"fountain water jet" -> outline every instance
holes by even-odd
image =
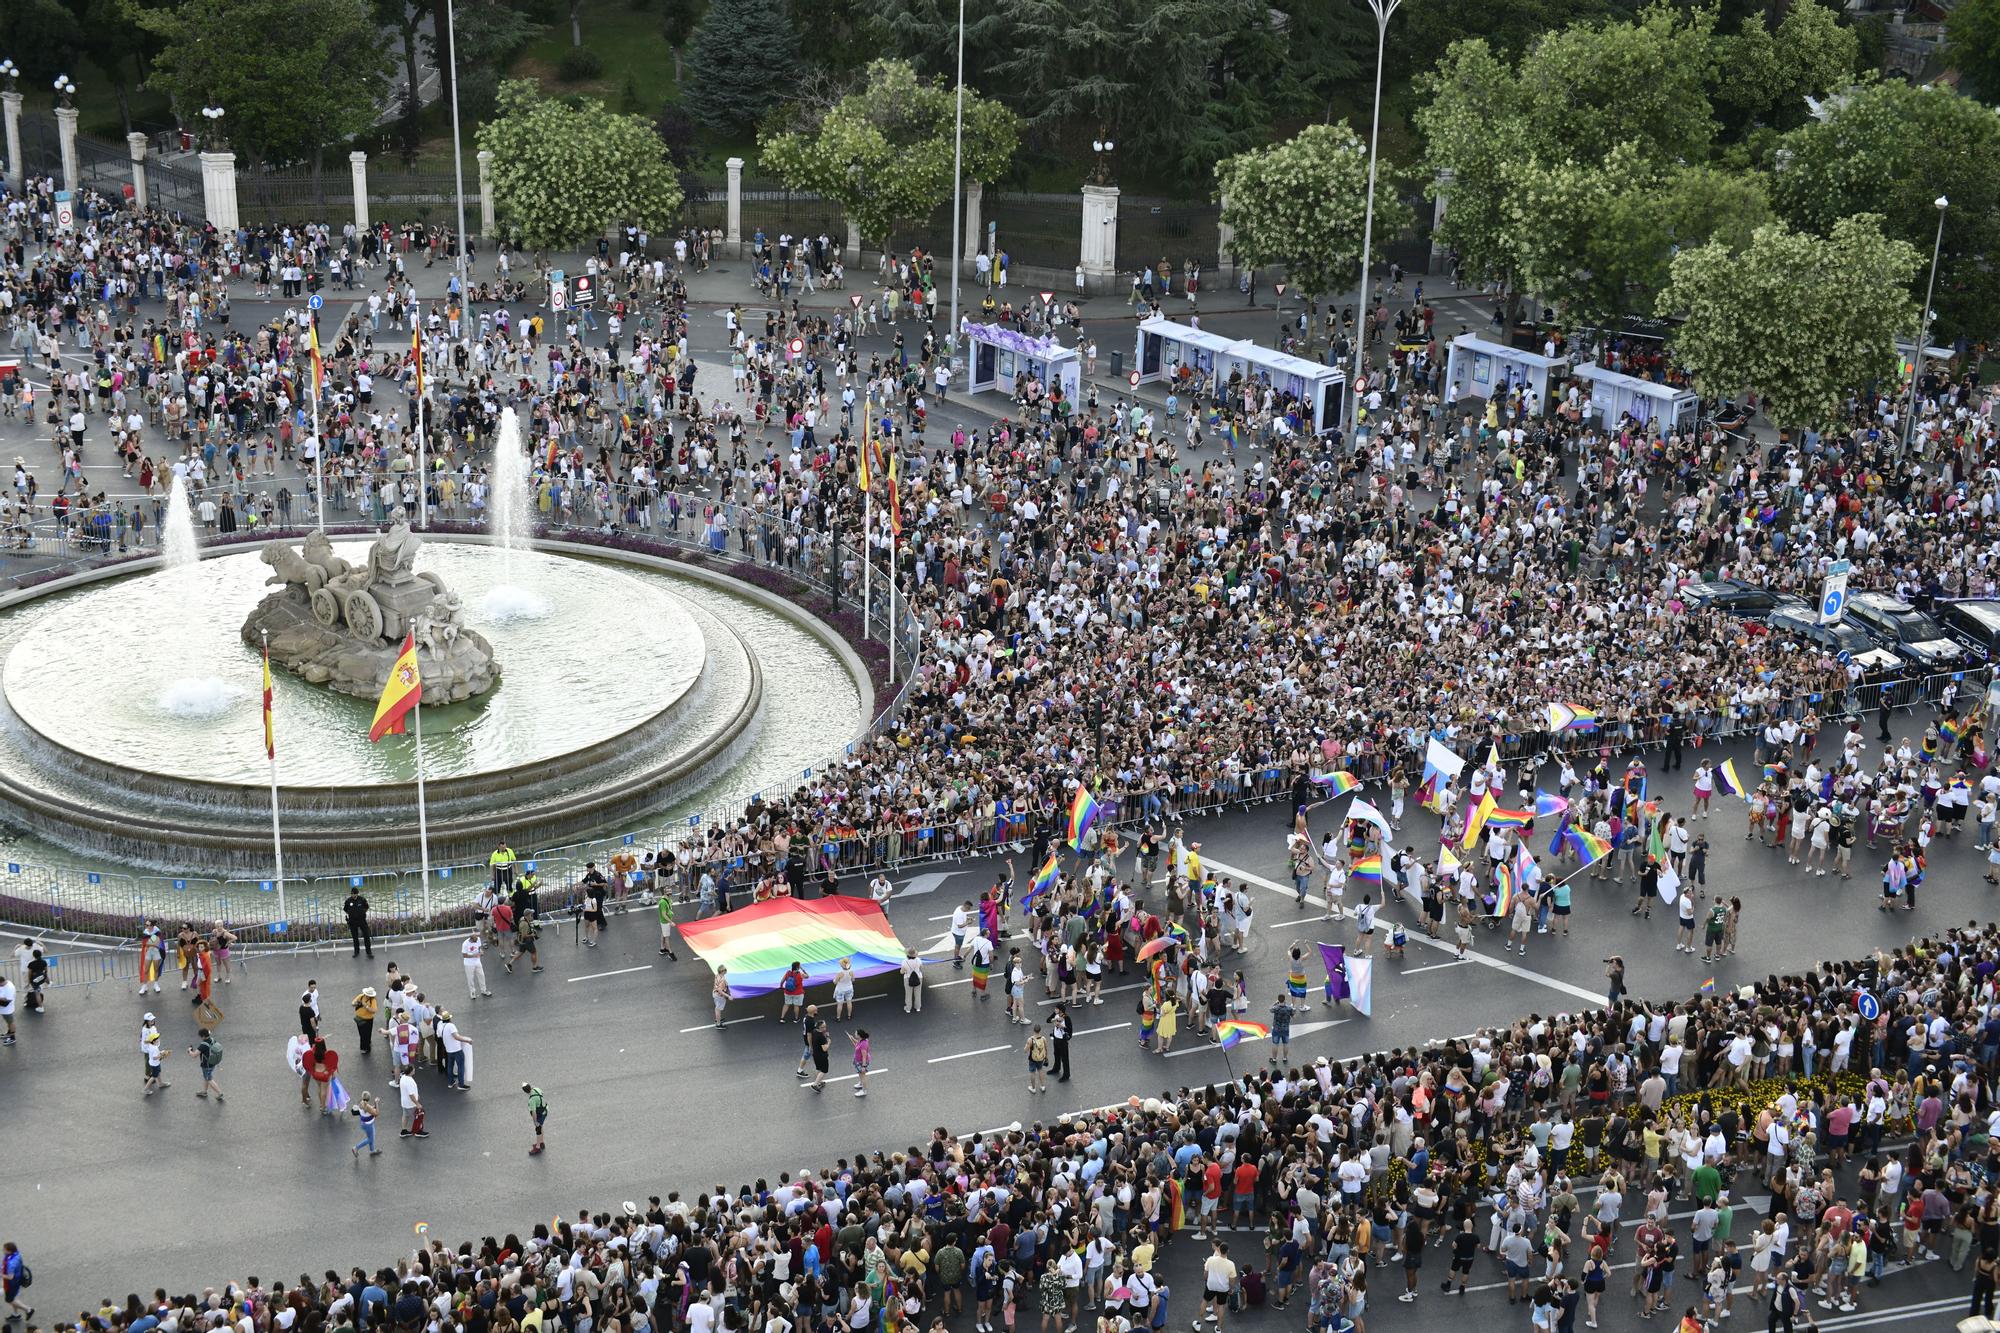
[[[480,606],[487,619],[502,623],[540,619],[551,610],[546,597],[516,578],[517,553],[531,548],[534,512],[529,490],[531,476],[517,412],[511,407],[503,409],[494,448],[494,458],[488,502],[490,531],[503,552],[503,581],[487,592]]]
[[[176,474],[172,482],[165,514],[161,524],[161,548],[173,605],[167,626],[186,625],[189,617],[201,614],[197,583],[200,557],[191,504],[183,476]],[[161,710],[180,718],[201,719],[219,717],[246,694],[245,688],[214,675],[195,675],[172,678],[161,689],[156,702]],[[169,644],[169,655],[185,660],[185,655],[172,653]]]

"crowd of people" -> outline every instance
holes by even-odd
[[[1886,1273],[1929,1260],[1972,1275],[1971,1311],[1991,1314],[2000,1270],[2000,1152],[1992,1087],[2000,1046],[2000,927],[1967,925],[1858,961],[1825,964],[1680,1003],[1621,1000],[1589,1012],[1526,1016],[1457,1040],[1301,1065],[1281,1061],[1218,1086],[1166,1088],[1111,1109],[976,1135],[938,1128],[926,1142],[607,1209],[451,1244],[427,1236],[392,1264],[330,1251],[331,1267],[290,1282],[240,1278],[196,1292],[153,1291],[37,1322],[19,1275],[27,1259],[8,1245],[5,1294],[30,1330],[91,1333],[452,1329],[480,1333],[551,1326],[666,1333],[775,1328],[847,1333],[942,1327],[1071,1329],[1091,1320],[1101,1333],[1167,1329],[1175,1317],[1223,1328],[1244,1308],[1299,1305],[1307,1329],[1365,1332],[1372,1302],[1451,1298],[1490,1278],[1527,1310],[1535,1333],[1596,1327],[1614,1305],[1708,1329],[1737,1313],[1787,1329],[1813,1309],[1865,1310]],[[303,1098],[318,1077],[317,995],[308,988],[293,1053]],[[460,1070],[451,1047],[410,1043],[405,1072],[428,1058]],[[548,1099],[525,1086],[538,1148]],[[421,1100],[404,1103],[404,1133],[422,1133]],[[373,1151],[373,1099],[362,1100],[363,1144]]]

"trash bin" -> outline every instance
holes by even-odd
[[[1124,379],[1124,362],[1122,350],[1112,350],[1109,357],[1109,367],[1111,376],[1115,379]]]

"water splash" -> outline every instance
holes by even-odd
[[[171,640],[177,626],[185,626],[204,613],[201,603],[199,565],[201,559],[193,512],[184,477],[176,473],[172,482],[160,533],[169,602],[164,619],[169,641],[163,647],[168,658],[186,658]],[[226,714],[247,692],[215,675],[176,677],[165,685],[155,700],[159,709],[175,717],[198,720],[213,719]]]
[[[502,579],[482,599],[482,611],[491,622],[508,623],[536,620],[546,616],[551,609],[547,598],[526,584],[526,580],[517,573],[518,553],[531,549],[534,515],[531,498],[532,475],[517,413],[510,407],[503,409],[495,444],[489,497],[489,530],[502,551]]]

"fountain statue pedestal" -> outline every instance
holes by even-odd
[[[426,705],[460,702],[488,692],[499,679],[492,648],[484,636],[463,626],[461,602],[436,575],[413,571],[418,542],[399,508],[389,532],[372,544],[365,568],[356,568],[335,554],[323,533],[311,534],[301,548],[267,546],[261,558],[275,570],[267,582],[283,585],[260,602],[242,625],[242,638],[254,647],[268,643],[271,660],[305,680],[339,692],[371,699],[379,697],[407,633],[415,637]]]

